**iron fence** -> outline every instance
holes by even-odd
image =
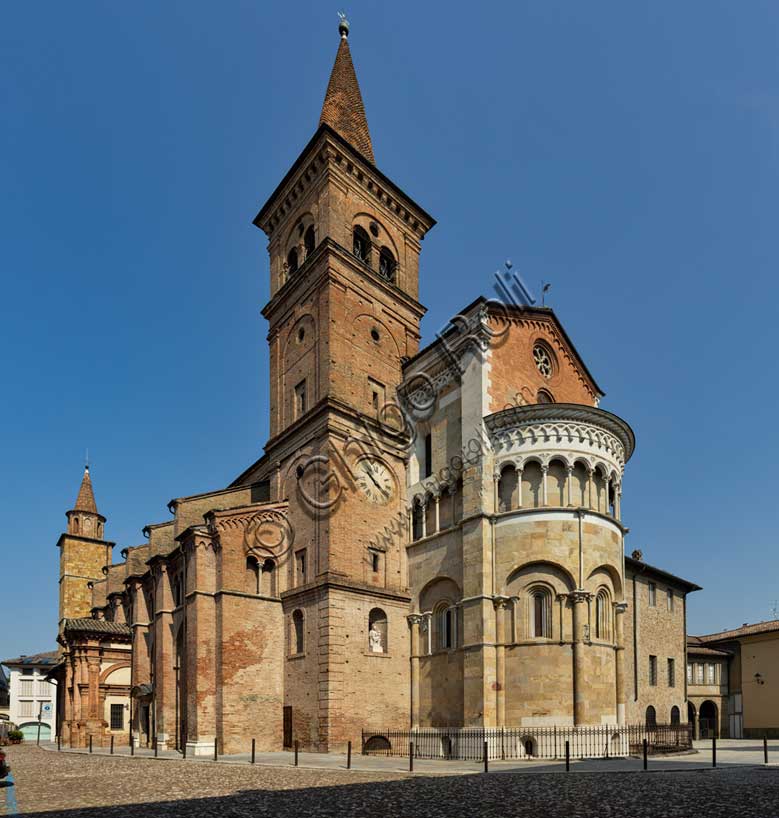
[[[690,724],[652,725],[603,725],[584,727],[441,728],[432,728],[416,730],[396,730],[378,729],[362,731],[362,754],[368,755],[408,757],[412,742],[414,758],[482,761],[486,741],[489,760],[540,759],[564,759],[567,741],[571,758],[601,758],[640,755],[643,751],[643,740],[647,740],[648,753],[653,754],[685,751],[692,748],[692,729]]]

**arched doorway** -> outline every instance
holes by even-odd
[[[680,711],[678,707],[674,705],[671,709],[670,720],[671,725],[678,726],[680,723]]]
[[[23,740],[26,742],[37,742],[39,726],[37,721],[21,724],[19,728],[23,734]],[[49,724],[40,722],[40,741],[47,742],[51,741],[51,729]]]
[[[709,700],[705,700],[700,706],[699,713],[699,737],[702,739],[710,738],[718,736],[718,709],[715,703]]]
[[[647,707],[645,715],[645,721],[647,729],[655,729],[657,724],[656,713],[655,707],[651,705]]]

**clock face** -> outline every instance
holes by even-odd
[[[387,503],[392,499],[394,492],[394,482],[391,472],[387,466],[380,461],[370,458],[364,458],[357,463],[355,479],[358,489],[369,501],[380,504]]]

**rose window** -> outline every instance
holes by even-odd
[[[539,344],[534,347],[533,352],[533,356],[535,364],[539,372],[545,379],[549,379],[553,373],[553,365],[550,353],[549,353],[545,347]]]

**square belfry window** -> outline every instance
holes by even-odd
[[[305,584],[306,580],[306,551],[304,549],[296,552],[296,574],[297,584]]]
[[[656,584],[652,582],[648,582],[648,604],[652,607],[656,607]]]
[[[307,398],[306,381],[304,380],[295,386],[294,393],[295,391],[295,417],[298,418],[304,414],[307,410]]]
[[[124,705],[120,704],[111,704],[110,709],[110,730],[124,730]]]
[[[378,412],[385,406],[386,400],[385,396],[386,392],[385,385],[374,379],[369,377],[368,380],[368,392],[370,399],[371,407]]]

